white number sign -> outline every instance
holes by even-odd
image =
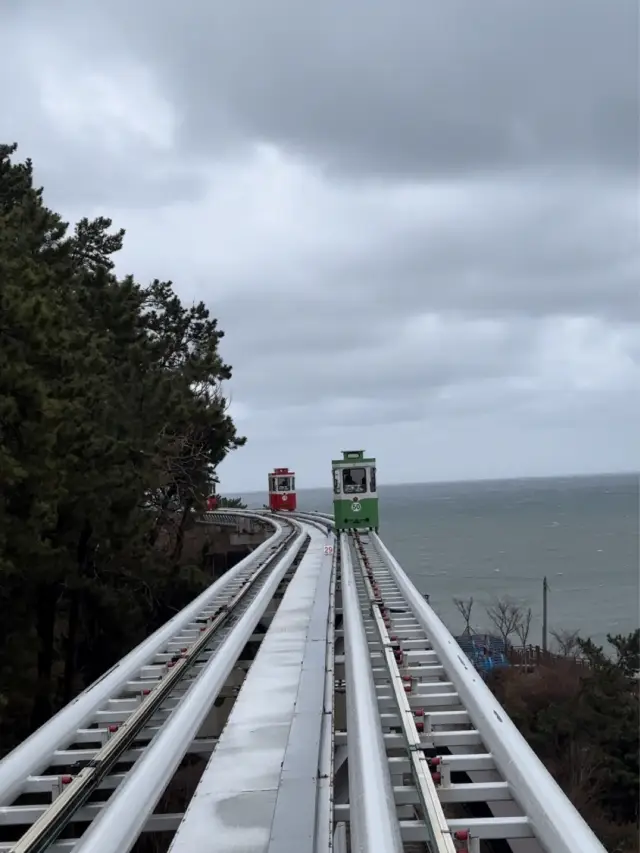
[[[360,511],[361,509],[361,504],[358,502],[354,501],[351,505],[351,511],[356,513]]]
[[[324,554],[327,555],[332,555],[334,550],[333,546],[331,545],[325,545],[324,548]]]

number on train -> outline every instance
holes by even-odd
[[[376,460],[372,458],[365,458],[363,450],[342,451],[343,459],[332,460],[334,520],[336,530],[373,530],[377,532],[379,528],[378,501],[376,479]]]
[[[295,473],[285,468],[274,468],[274,472],[269,474],[269,509],[274,512],[285,511],[296,511]]]

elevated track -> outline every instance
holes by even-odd
[[[334,534],[331,517],[320,513],[269,514],[229,510],[204,514],[202,522],[232,525],[235,519],[251,519],[272,527],[267,540],[0,762],[0,853],[40,853],[72,850],[76,853],[128,853],[143,835],[155,834],[161,849],[177,853],[451,853],[605,853],[603,847],[538,760],[451,635],[376,534]],[[192,756],[201,756],[199,779],[184,808],[170,813],[158,806],[182,766]]]

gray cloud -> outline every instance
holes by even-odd
[[[428,223],[421,234],[404,235],[377,266],[379,277],[390,276],[392,267],[415,293],[424,293],[426,304],[455,309],[503,311],[541,315],[587,311],[616,317],[637,315],[640,308],[640,254],[638,250],[638,220],[637,197],[632,187],[606,187],[599,183],[565,181],[558,175],[532,183],[524,174],[519,181],[515,175],[503,194],[468,190],[468,207],[444,216],[438,224]]]
[[[185,299],[205,299],[227,333],[222,352],[234,367],[233,410],[251,443],[224,466],[239,489],[262,485],[262,470],[279,462],[297,467],[300,483],[324,481],[325,461],[342,444],[363,443],[378,454],[395,480],[637,467],[636,426],[640,413],[640,269],[638,191],[638,10],[633,0],[519,3],[412,0],[374,8],[361,0],[349,4],[240,0],[221,9],[202,0],[93,3],[1,0],[0,73],[13,81],[0,92],[0,138],[20,141],[23,154],[32,156],[49,201],[70,218],[104,211],[129,232],[119,268],[140,278],[171,277]],[[426,459],[421,471],[403,465],[407,454]]]
[[[374,7],[362,0],[350,4],[348,12],[336,1],[311,5],[289,0],[244,0],[223,9],[194,0],[177,5],[166,0],[141,0],[136,4],[115,0],[106,7],[67,0],[68,19],[40,0],[25,0],[20,21],[47,26],[49,34],[83,41],[96,61],[120,51],[150,63],[182,119],[181,145],[206,155],[250,138],[265,139],[319,160],[328,168],[357,175],[429,177],[517,169],[534,164],[636,171],[638,148],[637,4],[632,0],[604,4],[598,0],[544,0],[533,5],[497,0],[472,5],[464,0],[405,0],[399,5]]]
[[[20,143],[20,156],[32,156],[38,177],[46,184],[48,197],[70,208],[113,206],[124,208],[144,204],[151,208],[183,200],[197,200],[201,183],[192,158],[181,162],[172,146],[169,111],[155,98],[149,82],[126,54],[121,59],[115,79],[110,73],[114,56],[101,48],[92,53],[90,45],[83,45],[80,33],[74,34],[72,3],[66,4],[72,17],[69,32],[64,33],[65,17],[49,20],[50,6],[37,10],[37,4],[27,2],[22,10],[15,6],[7,14],[1,2],[0,51],[0,74],[12,83],[3,87],[0,103],[0,135],[3,140]],[[136,122],[136,115],[141,106],[145,115]]]
[[[513,169],[530,164],[600,165],[604,168],[634,171],[637,160],[637,4],[630,0],[607,4],[594,0],[519,4],[498,0],[478,4],[416,0],[374,8],[363,0],[350,4],[348,12],[336,2],[309,5],[287,0],[268,4],[251,0],[220,10],[193,0],[178,7],[165,1],[120,8],[130,45],[158,64],[165,84],[183,104],[186,145],[215,146],[236,125],[239,135],[268,139],[314,157],[331,169],[356,174],[428,176]]]
[[[272,401],[275,394],[283,401],[311,404],[319,398],[353,398],[396,400],[420,394],[425,401],[445,387],[458,381],[510,376],[527,370],[531,354],[532,327],[524,324],[498,324],[488,321],[471,322],[434,315],[404,321],[378,332],[378,328],[385,325],[383,316],[375,326],[336,311],[331,325],[324,334],[312,333],[320,346],[324,336],[324,347],[307,347],[300,340],[301,333],[313,323],[313,315],[300,312],[288,319],[272,325],[273,335],[271,343],[253,340],[248,330],[246,343],[228,341],[229,356],[236,367],[238,388],[256,402]],[[279,378],[286,365],[286,382],[280,383]],[[257,348],[260,354],[257,359],[254,354]]]

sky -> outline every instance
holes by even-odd
[[[296,470],[298,487],[330,485],[330,460],[343,449],[360,448],[377,457],[381,483],[514,477],[640,469],[640,265],[638,173],[638,7],[635,0],[401,0],[397,2],[268,0],[237,0],[223,4],[200,0],[0,0],[0,141],[18,141],[20,154],[32,157],[48,203],[71,220],[103,214],[128,231],[117,269],[142,281],[171,278],[184,301],[204,300],[225,331],[221,352],[234,371],[227,390],[238,429],[249,441],[220,466],[221,488],[234,493],[263,488],[274,465]]]

